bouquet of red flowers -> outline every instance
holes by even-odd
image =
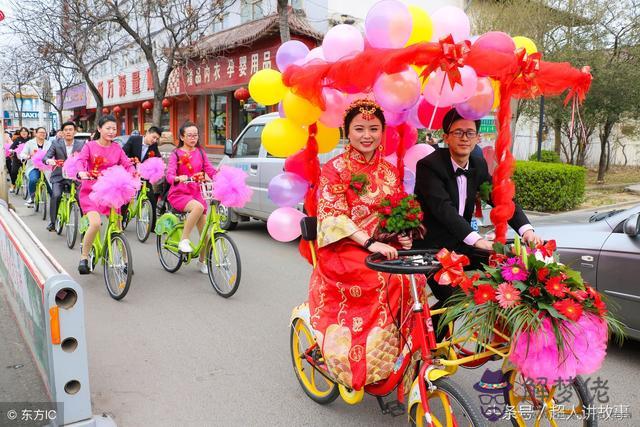
[[[388,242],[396,239],[398,234],[403,234],[415,239],[422,239],[425,233],[425,229],[421,222],[423,218],[423,213],[419,204],[416,200],[414,195],[402,192],[382,201],[378,215],[380,222],[373,237],[379,241]]]
[[[462,292],[455,293],[447,302],[449,308],[443,317],[440,327],[457,320],[454,338],[468,337],[473,334],[481,344],[488,344],[491,340],[493,327],[498,323],[512,336],[510,360],[525,376],[535,380],[545,379],[549,381],[568,380],[582,374],[589,374],[599,369],[605,357],[609,329],[621,337],[623,333],[622,326],[609,312],[601,294],[582,280],[580,273],[559,262],[554,241],[534,247],[525,247],[516,237],[515,244],[507,246],[496,243],[494,247],[495,253],[481,270],[466,272],[462,268],[470,263],[467,257],[443,250],[437,255],[443,267],[434,277],[438,283],[460,288]]]

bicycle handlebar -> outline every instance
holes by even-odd
[[[437,250],[428,249],[426,250],[398,250],[398,259],[389,260],[383,255],[379,253],[374,253],[367,256],[365,260],[367,267],[373,270],[378,271],[399,274],[429,274],[434,272],[441,268],[440,263],[436,258]]]

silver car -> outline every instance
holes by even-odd
[[[581,272],[584,279],[608,297],[609,307],[627,327],[628,336],[640,341],[640,204],[629,209],[604,212],[595,214],[585,223],[554,225],[536,227],[536,232],[546,239],[556,239],[561,262]]]
[[[227,221],[221,225],[226,229],[234,229],[240,221],[247,221],[253,218],[266,221],[269,216],[278,206],[268,198],[268,187],[272,178],[283,172],[285,159],[271,156],[261,144],[261,136],[265,125],[279,117],[279,113],[269,113],[256,118],[248,124],[235,141],[228,140],[225,146],[225,157],[220,161],[220,166],[228,165],[242,169],[248,174],[247,185],[253,189],[253,198],[242,208],[227,208],[221,205],[218,208],[220,212],[226,214]],[[322,164],[344,151],[344,144],[339,144],[335,149],[328,153],[319,155],[320,163]],[[302,205],[298,205],[298,209],[302,210]]]

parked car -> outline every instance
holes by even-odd
[[[629,337],[640,340],[640,205],[624,210],[614,210],[595,214],[585,223],[555,225],[536,227],[536,231],[543,239],[556,239],[561,262],[580,271],[584,280],[608,297],[609,308],[627,327],[626,331]]]
[[[75,134],[74,139],[78,140],[85,141],[85,142],[91,139],[92,136],[91,133],[85,132],[80,132]]]
[[[247,184],[253,189],[253,197],[244,208],[235,208],[229,209],[221,205],[217,208],[227,216],[227,221],[222,226],[227,229],[234,229],[240,221],[247,221],[253,218],[266,221],[269,216],[278,206],[269,199],[267,194],[268,186],[272,178],[283,172],[285,159],[271,156],[261,144],[261,135],[265,125],[279,117],[279,113],[269,113],[256,118],[248,124],[235,141],[227,140],[225,147],[225,155],[219,165],[228,165],[242,169],[248,174]],[[319,155],[321,164],[326,162],[344,150],[344,146],[341,142],[333,151]],[[302,210],[302,205],[299,205],[298,209]]]

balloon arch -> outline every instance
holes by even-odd
[[[490,216],[496,230],[496,239],[504,243],[508,219],[513,215],[515,187],[511,178],[515,164],[511,149],[511,99],[559,95],[567,92],[565,104],[572,102],[573,109],[584,100],[592,79],[588,66],[578,70],[569,64],[544,61],[533,42],[525,37],[511,37],[506,33],[495,31],[471,37],[469,19],[461,9],[449,5],[438,10],[431,16],[417,5],[408,6],[397,0],[383,0],[373,5],[366,16],[364,37],[355,26],[338,24],[327,32],[320,47],[310,50],[302,42],[290,41],[281,45],[275,58],[280,71],[262,70],[252,76],[248,90],[255,101],[267,105],[278,105],[281,117],[267,124],[262,135],[262,143],[271,155],[287,158],[285,165],[286,176],[279,176],[270,184],[269,195],[280,207],[270,217],[272,237],[283,242],[299,237],[299,216],[292,208],[304,198],[308,215],[316,215],[316,186],[320,171],[318,153],[330,152],[338,144],[344,111],[353,100],[366,97],[374,100],[383,108],[387,125],[385,133],[385,152],[387,159],[395,163],[406,182],[415,179],[415,162],[424,155],[421,144],[416,145],[418,128],[440,129],[443,115],[453,107],[466,119],[477,120],[497,109],[498,135],[495,146],[496,168],[493,174],[492,198],[494,203]]]

